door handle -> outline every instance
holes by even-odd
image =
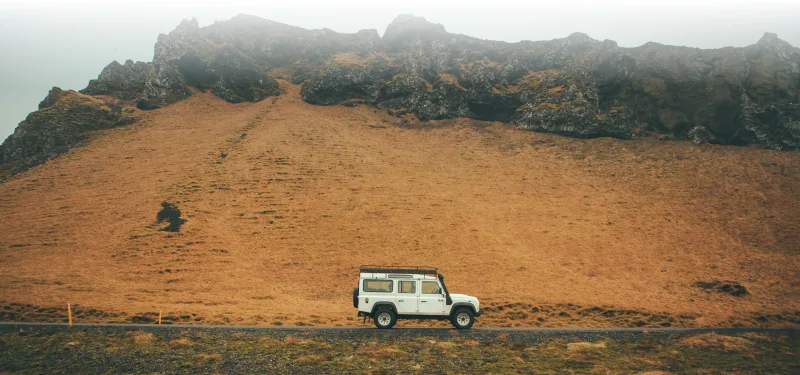
[[[427,303],[427,301],[423,300],[419,302],[423,303]]]
[[[404,302],[404,300],[398,300],[398,302]]]

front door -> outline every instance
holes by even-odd
[[[439,315],[444,313],[445,303],[445,298],[442,290],[437,281],[421,281],[420,295],[419,300],[419,314],[428,315]]]
[[[418,310],[417,281],[413,280],[402,280],[398,282],[397,304],[398,312],[401,314],[418,314]]]

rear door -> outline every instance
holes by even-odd
[[[398,280],[397,299],[397,303],[396,303],[398,310],[401,314],[418,314],[418,301],[419,299],[417,293],[418,289],[417,286],[418,282],[415,280]]]
[[[396,297],[394,281],[390,279],[372,278],[362,279],[362,288],[358,298],[360,299],[359,306],[359,311],[372,311],[375,304],[385,302],[396,303]]]
[[[419,309],[419,314],[428,315],[440,315],[444,314],[445,300],[442,289],[436,281],[425,280],[420,282]]]

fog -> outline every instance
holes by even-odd
[[[545,40],[564,37],[574,32],[584,32],[596,39],[613,39],[621,46],[632,47],[651,41],[667,44],[706,48],[754,44],[764,32],[774,32],[793,45],[800,47],[800,2],[793,0],[757,1],[681,0],[533,1],[471,1],[463,0],[349,1],[292,0],[279,3],[262,1],[178,1],[174,0],[102,1],[73,0],[69,1],[18,1],[0,0],[0,70],[4,75],[0,92],[0,140],[12,133],[17,124],[36,108],[51,87],[58,86],[64,89],[82,89],[112,60],[123,62],[127,59],[150,61],[158,34],[170,32],[182,19],[196,17],[202,26],[243,13],[310,29],[328,28],[341,32],[355,32],[361,29],[376,29],[381,33],[397,14],[413,14],[444,25],[448,31],[481,38],[513,42],[521,40]]]

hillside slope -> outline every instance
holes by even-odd
[[[797,154],[747,147],[717,146],[648,139],[625,141],[608,138],[583,140],[511,129],[500,124],[467,119],[402,124],[397,118],[369,107],[315,106],[301,101],[299,86],[280,80],[283,95],[256,103],[230,104],[209,93],[196,92],[186,100],[152,111],[136,111],[137,124],[97,132],[89,143],[0,184],[0,288],[8,319],[27,319],[21,311],[37,312],[31,305],[59,308],[68,302],[108,312],[132,315],[162,310],[171,317],[209,322],[342,324],[354,315],[349,295],[357,279],[357,266],[365,263],[428,264],[442,268],[453,291],[478,295],[492,310],[484,324],[588,325],[582,318],[558,313],[575,306],[657,312],[694,317],[685,324],[789,325],[800,310],[797,250],[800,246],[800,158]],[[154,220],[164,201],[176,203],[187,221],[179,233],[162,232]],[[739,281],[750,293],[745,296],[706,292],[692,285],[697,281]],[[553,306],[552,315],[537,322],[532,306]],[[526,315],[502,315],[502,307],[527,310]],[[125,320],[100,314],[83,319]]]

